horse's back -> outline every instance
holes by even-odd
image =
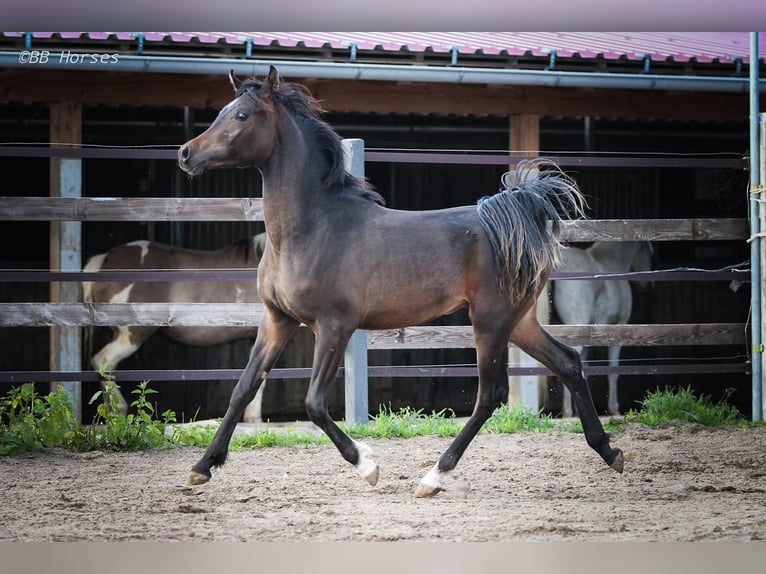
[[[328,308],[354,309],[353,313],[361,313],[360,328],[373,329],[398,328],[427,321],[467,305],[476,289],[496,286],[490,247],[477,220],[475,207],[425,211],[404,211],[389,209],[369,203],[360,207],[360,214],[348,215],[349,225],[342,229],[328,227],[317,230],[307,249],[300,253],[291,252],[283,259],[272,252],[267,255],[260,270],[265,296],[305,323],[310,324]]]

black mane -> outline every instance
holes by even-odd
[[[385,200],[366,179],[351,175],[345,170],[342,138],[321,117],[324,112],[319,103],[310,93],[306,87],[298,83],[280,82],[273,96],[274,101],[282,105],[294,116],[300,119],[308,129],[316,138],[322,153],[328,162],[329,168],[323,182],[323,189],[327,190],[336,189],[343,193],[353,193],[384,206]],[[252,79],[243,83],[237,93],[237,97],[251,89],[260,89],[263,83],[258,80]]]

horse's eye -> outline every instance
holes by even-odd
[[[236,119],[239,121],[244,121],[248,118],[248,114],[246,114],[246,113],[241,111],[236,114]]]

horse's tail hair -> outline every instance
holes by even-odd
[[[83,272],[96,272],[100,271],[107,256],[107,253],[103,253],[90,257],[83,268]],[[93,325],[90,325],[84,329],[84,337],[83,346],[87,354],[88,362],[93,355],[94,333],[95,329]],[[93,281],[82,281],[82,299],[84,303],[94,303],[93,290]]]
[[[518,303],[539,292],[558,259],[560,246],[560,225],[562,220],[585,218],[586,202],[575,181],[568,176],[551,160],[538,158],[519,161],[515,171],[503,174],[501,191],[494,195],[480,199],[477,206],[479,220],[491,244],[500,287],[503,292],[509,295],[514,303]]]

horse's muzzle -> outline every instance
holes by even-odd
[[[192,176],[200,175],[204,170],[204,162],[193,163],[193,148],[188,142],[179,148],[178,153],[178,165],[182,170]]]

